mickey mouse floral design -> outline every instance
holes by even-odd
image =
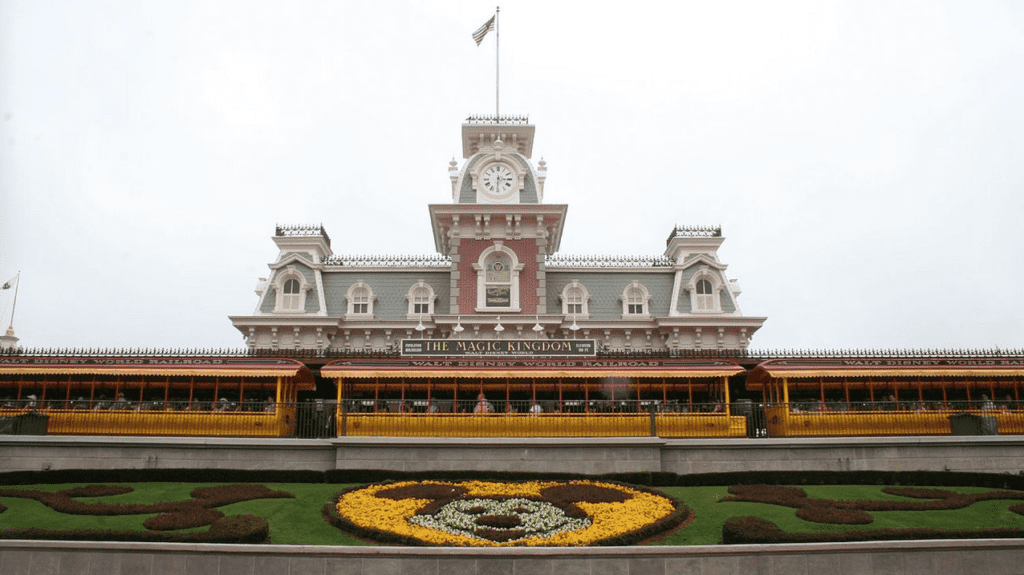
[[[439,481],[408,481],[355,489],[339,496],[335,509],[342,523],[365,535],[390,535],[404,541],[430,545],[475,546],[572,546],[591,545],[658,524],[678,512],[675,503],[667,497],[618,484],[587,481],[539,481],[516,483],[469,481],[455,483]]]

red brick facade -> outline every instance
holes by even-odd
[[[473,313],[477,306],[477,273],[472,266],[477,263],[483,251],[495,244],[493,240],[462,239],[459,248],[459,266],[460,275],[458,283],[459,290],[458,311],[453,310],[452,313]],[[522,314],[536,314],[538,302],[537,291],[538,286],[537,271],[537,248],[535,239],[505,240],[503,245],[514,252],[519,261],[524,267],[519,274],[519,305]]]

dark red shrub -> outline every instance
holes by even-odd
[[[518,526],[522,524],[521,518],[515,515],[482,515],[475,520],[475,524],[485,527],[504,529],[510,529]]]
[[[522,538],[526,535],[526,530],[500,530],[483,528],[481,529],[477,529],[474,533],[479,537],[497,542],[504,542]]]
[[[194,507],[180,512],[163,514],[147,518],[142,524],[148,529],[160,531],[169,531],[193,528],[209,525],[225,516],[220,510]]]

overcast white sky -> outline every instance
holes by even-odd
[[[1024,348],[1024,3],[985,1],[713,2],[703,1],[590,3],[513,0],[501,5],[502,113],[527,113],[537,128],[534,152],[549,162],[546,202],[569,204],[562,254],[661,254],[673,225],[722,225],[727,239],[719,255],[743,288],[742,312],[769,318],[752,343],[753,348]],[[277,223],[324,223],[337,254],[423,254],[433,252],[426,204],[451,201],[447,164],[460,150],[460,124],[468,114],[494,111],[494,36],[477,48],[469,35],[493,13],[494,2],[193,1],[184,2],[0,0],[0,283],[22,270],[14,328],[26,347],[240,347],[243,341],[226,316],[253,312],[253,288],[277,252],[270,238]],[[0,322],[8,324],[13,292],[0,292]]]

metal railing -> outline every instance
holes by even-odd
[[[279,437],[320,438],[343,436],[522,437],[602,437],[655,436],[667,438],[760,438],[878,436],[1024,434],[1024,406],[1015,403],[951,401],[944,404],[915,404],[904,402],[828,402],[814,406],[806,402],[772,403],[734,402],[728,409],[721,404],[644,400],[584,400],[580,399],[523,401],[353,399],[340,402],[320,400],[289,403],[210,401],[154,401],[150,402],[54,400],[0,400],[0,435],[41,434],[97,435]]]
[[[745,435],[745,420],[741,417],[730,416],[722,403],[692,404],[677,401],[639,400],[545,400],[531,401],[511,400],[394,400],[354,399],[343,401],[338,410],[338,434],[365,436],[511,437],[599,437],[622,436],[701,437],[732,437]]]
[[[34,434],[176,436],[291,437],[331,437],[334,433],[334,406],[316,402],[278,403],[259,401],[246,402],[182,400],[130,402],[123,399],[77,400],[7,400],[0,401],[0,434]],[[41,425],[22,425],[28,416],[43,421]]]
[[[1015,402],[970,401],[958,400],[943,402],[899,402],[895,401],[827,402],[800,402],[768,404],[757,404],[757,409],[763,410],[764,416],[763,432],[766,437],[900,436],[919,435],[984,435],[1024,433],[1024,406]]]

